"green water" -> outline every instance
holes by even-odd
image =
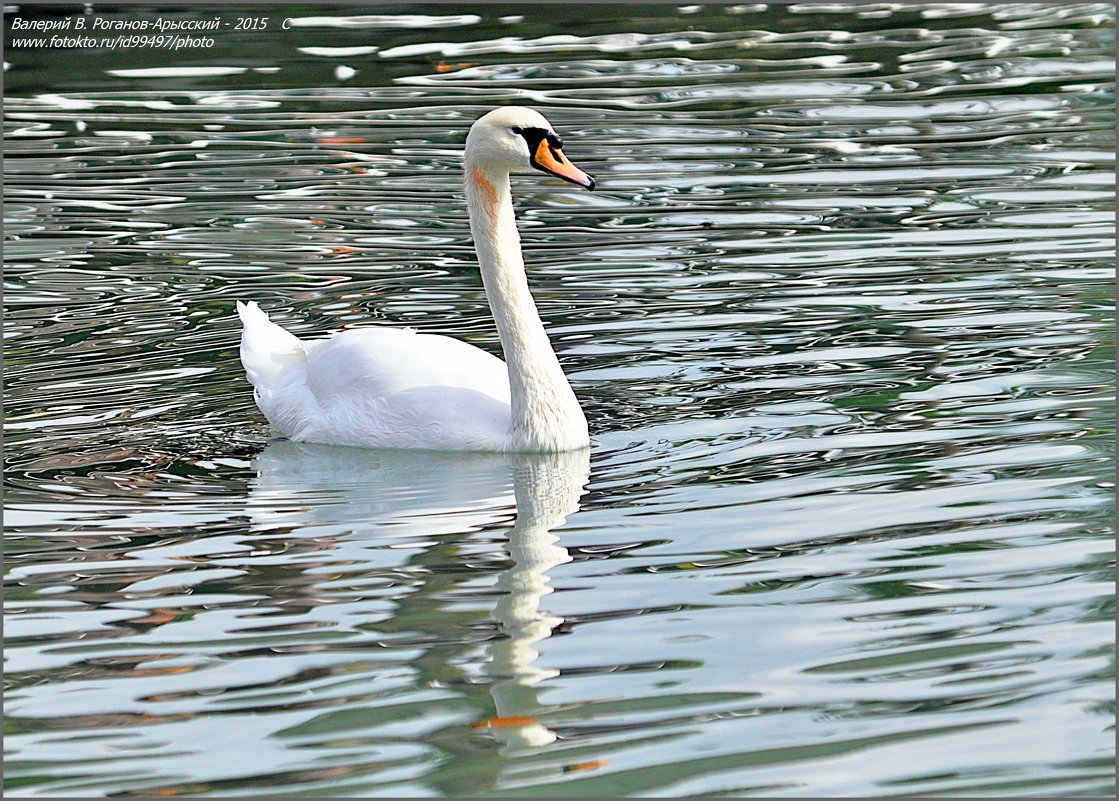
[[[221,20],[212,47],[17,48],[13,19],[64,20],[70,10],[23,6],[5,12],[6,794],[14,796],[622,796],[1098,795],[1114,793],[1113,527],[1114,13],[1109,5],[583,5],[353,7],[92,9],[89,20]],[[513,184],[531,283],[554,345],[592,426],[590,456],[510,457],[373,452],[272,442],[238,362],[235,300],[255,300],[301,337],[361,325],[405,325],[500,349],[474,262],[461,190],[460,159],[466,128],[486,109],[513,102],[541,109],[565,139],[567,155],[599,180],[594,194],[538,175]],[[239,18],[269,20],[265,29],[235,30]]]

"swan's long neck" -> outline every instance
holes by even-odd
[[[465,164],[465,185],[471,230],[477,253],[483,282],[502,345],[509,373],[512,420],[512,448],[521,451],[553,451],[585,447],[589,442],[585,417],[556,357],[529,289],[516,225],[508,174],[485,169],[468,158]]]

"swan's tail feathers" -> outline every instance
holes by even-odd
[[[270,320],[267,314],[253,300],[246,303],[237,300],[237,310],[243,326],[240,350],[241,360],[251,383],[258,388],[274,385],[289,368],[305,360],[305,352],[299,339]]]

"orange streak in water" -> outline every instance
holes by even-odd
[[[471,727],[476,729],[487,728],[507,728],[528,726],[537,723],[535,718],[528,716],[509,716],[505,717],[494,717],[487,720],[474,723]]]
[[[610,761],[603,759],[573,764],[564,769],[570,772],[575,772],[599,769],[608,765]]]

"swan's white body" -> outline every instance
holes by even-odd
[[[514,215],[508,174],[533,166],[592,189],[595,182],[564,159],[552,127],[541,115],[528,109],[511,107],[495,110],[475,122],[468,136],[464,160],[467,204],[483,282],[507,361],[453,338],[388,328],[366,328],[341,331],[326,339],[302,341],[275,324],[253,302],[237,305],[243,325],[241,357],[258,405],[277,433],[297,441],[379,448],[522,452],[560,451],[587,447],[589,440],[585,417],[552,349],[528,287]]]

